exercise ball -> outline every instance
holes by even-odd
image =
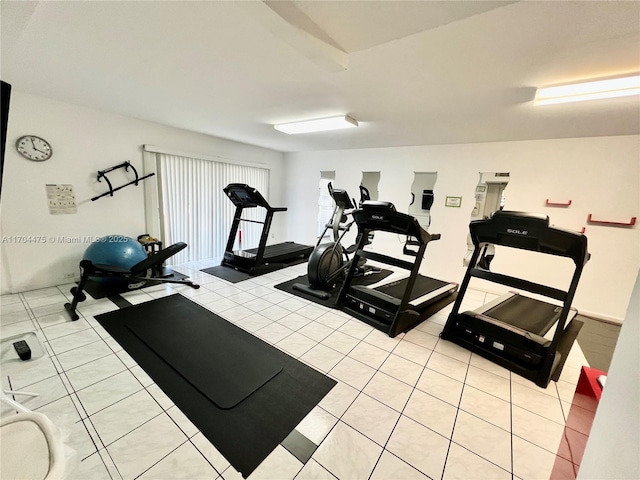
[[[148,257],[145,249],[142,244],[135,239],[121,235],[109,235],[101,238],[90,244],[84,253],[83,259],[88,260],[95,264],[101,264],[116,267],[128,271],[135,265]],[[115,277],[96,277],[92,280],[97,280],[101,283],[106,284],[122,284],[127,283],[127,279]],[[139,283],[128,285],[128,288],[136,288],[142,286]]]

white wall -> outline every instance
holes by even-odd
[[[430,233],[440,233],[443,239],[428,245],[422,272],[433,277],[460,282],[464,274],[462,259],[465,254],[469,220],[474,203],[474,191],[479,179],[479,172],[510,172],[511,178],[505,191],[506,199],[505,209],[548,214],[553,225],[579,231],[585,225],[592,259],[585,268],[574,304],[580,311],[622,321],[640,262],[640,225],[630,228],[614,228],[586,224],[587,214],[592,213],[594,218],[627,222],[634,216],[640,217],[640,136],[608,137],[435,146],[426,146],[311,152],[286,154],[287,202],[291,207],[288,218],[289,231],[299,231],[299,241],[314,242],[318,179],[320,170],[336,170],[336,188],[346,188],[352,196],[356,195],[362,171],[381,170],[380,199],[393,202],[399,211],[407,211],[414,171],[439,173],[434,191],[435,201],[431,211]],[[567,260],[520,251],[501,249],[492,265],[496,270],[566,289],[569,283],[573,263]],[[397,239],[385,241],[377,234],[373,246],[392,255],[402,251]],[[462,208],[445,208],[445,196],[462,196]],[[569,208],[545,207],[546,198],[553,202],[573,201]],[[485,287],[500,291],[500,286],[484,283]]]
[[[333,151],[286,154],[21,93],[14,88],[9,119],[1,209],[1,292],[20,291],[68,282],[64,275],[75,273],[86,244],[45,243],[7,243],[13,236],[56,237],[100,236],[113,233],[135,236],[145,231],[144,189],[132,186],[92,203],[89,198],[106,191],[106,184],[96,182],[96,172],[127,160],[142,172],[142,144],[152,144],[191,153],[262,164],[271,168],[270,203],[289,207],[289,211],[274,223],[272,241],[292,240],[303,243],[315,244],[319,170],[336,170],[335,186],[356,195],[362,171],[381,171],[380,198],[394,202],[399,210],[407,211],[414,171],[438,172],[430,232],[441,233],[443,239],[428,246],[423,273],[439,278],[460,282],[464,273],[462,264],[474,191],[481,171],[509,171],[512,177],[506,190],[506,209],[547,213],[554,224],[576,230],[585,225],[592,259],[586,266],[574,305],[584,312],[622,320],[640,262],[640,228],[615,228],[586,225],[586,216],[592,212],[595,218],[625,221],[640,214],[640,136],[626,136],[556,140]],[[536,254],[511,273],[564,288],[571,266]],[[73,183],[79,204],[77,215],[49,215],[44,186],[48,183]],[[14,141],[23,134],[37,134],[52,142],[54,154],[51,160],[41,163],[24,160],[13,148]],[[399,240],[376,237],[376,246],[392,254],[399,252]],[[494,264],[497,270],[515,261],[514,252],[499,252]],[[446,195],[463,197],[462,208],[444,208]],[[553,201],[573,200],[570,208],[548,208],[544,204],[547,197]],[[113,175],[114,184],[129,181],[121,169]]]
[[[607,376],[607,381],[600,400],[580,467],[578,480],[588,480],[621,479],[636,480],[640,477],[640,377],[638,373],[640,366],[640,357],[638,348],[640,337],[640,275],[639,273]]]
[[[282,205],[283,153],[273,151],[187,131],[24,94],[13,88],[7,134],[7,144],[1,204],[1,260],[2,264],[1,293],[14,292],[71,282],[64,274],[78,274],[78,263],[87,244],[69,244],[56,241],[58,236],[75,237],[120,234],[135,237],[145,231],[144,188],[131,186],[94,202],[89,199],[108,190],[106,183],[96,181],[97,172],[129,160],[142,175],[142,144],[151,144],[191,153],[259,164],[271,169],[270,204]],[[78,214],[60,215],[49,214],[44,184],[73,184],[78,204]],[[13,146],[18,137],[26,134],[38,135],[50,141],[54,152],[52,158],[45,162],[32,162],[21,157]],[[121,169],[108,174],[115,188],[132,179]],[[46,243],[13,242],[12,237],[45,237]],[[274,222],[274,240],[281,240],[286,227],[284,222]]]

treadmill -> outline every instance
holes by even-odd
[[[440,239],[440,234],[430,234],[420,226],[416,218],[397,211],[391,202],[367,201],[351,214],[359,228],[358,240],[351,265],[341,288],[336,304],[346,312],[393,337],[414,327],[455,300],[458,287],[456,283],[447,282],[420,275],[419,270],[428,242]],[[418,250],[413,253],[414,261],[410,262],[364,249],[369,235],[376,231],[383,231],[406,236],[411,240],[411,245],[417,246]],[[410,271],[409,277],[375,286],[351,285],[361,258],[379,262]]]
[[[578,312],[571,306],[583,268],[590,256],[587,250],[587,238],[582,234],[552,227],[547,216],[511,211],[497,211],[489,219],[472,221],[470,225],[470,232],[474,250],[457,298],[440,336],[486,358],[533,382],[545,389],[551,380],[558,381],[570,350],[583,324],[576,316]],[[573,259],[575,267],[569,288],[565,291],[514,277],[492,272],[482,267],[481,255],[487,245],[498,245]],[[515,292],[510,292],[473,311],[459,312],[470,281],[475,277],[534,294],[556,302],[552,303]]]
[[[287,207],[271,207],[259,191],[245,184],[233,183],[222,189],[236,208],[232,225],[221,265],[253,275],[259,275],[277,270],[287,266],[305,261],[313,250],[312,246],[304,245],[293,242],[287,242],[271,245],[266,245],[274,213],[287,211]],[[257,248],[242,250],[233,250],[237,232],[241,222],[246,222],[263,224],[261,236]],[[266,214],[264,222],[242,218],[242,211],[246,208],[255,208],[260,206],[266,210]]]

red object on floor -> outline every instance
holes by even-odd
[[[594,397],[599,401],[602,393],[602,388],[596,379],[602,375],[606,376],[607,372],[584,366],[583,365],[575,392],[578,393]]]
[[[606,376],[606,372],[589,367],[583,366],[581,370],[570,410],[567,416],[563,437],[559,446],[555,463],[551,475],[551,480],[567,480],[576,478],[596,411],[602,392],[602,388],[596,379],[602,375]]]

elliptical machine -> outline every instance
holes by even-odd
[[[308,260],[308,285],[297,283],[292,288],[325,301],[331,297],[328,291],[338,284],[344,277],[351,264],[350,255],[354,252],[359,239],[350,247],[344,248],[341,241],[354,223],[353,219],[347,221],[348,217],[355,208],[355,201],[350,198],[346,190],[333,188],[331,183],[328,183],[328,190],[335,203],[332,215]],[[362,275],[367,271],[380,271],[364,265],[365,259],[362,259],[358,268],[358,274]],[[359,205],[370,198],[368,190],[361,184],[360,189],[361,197]],[[327,232],[331,227],[333,234],[333,242],[321,243]],[[371,243],[370,237],[366,244]]]

